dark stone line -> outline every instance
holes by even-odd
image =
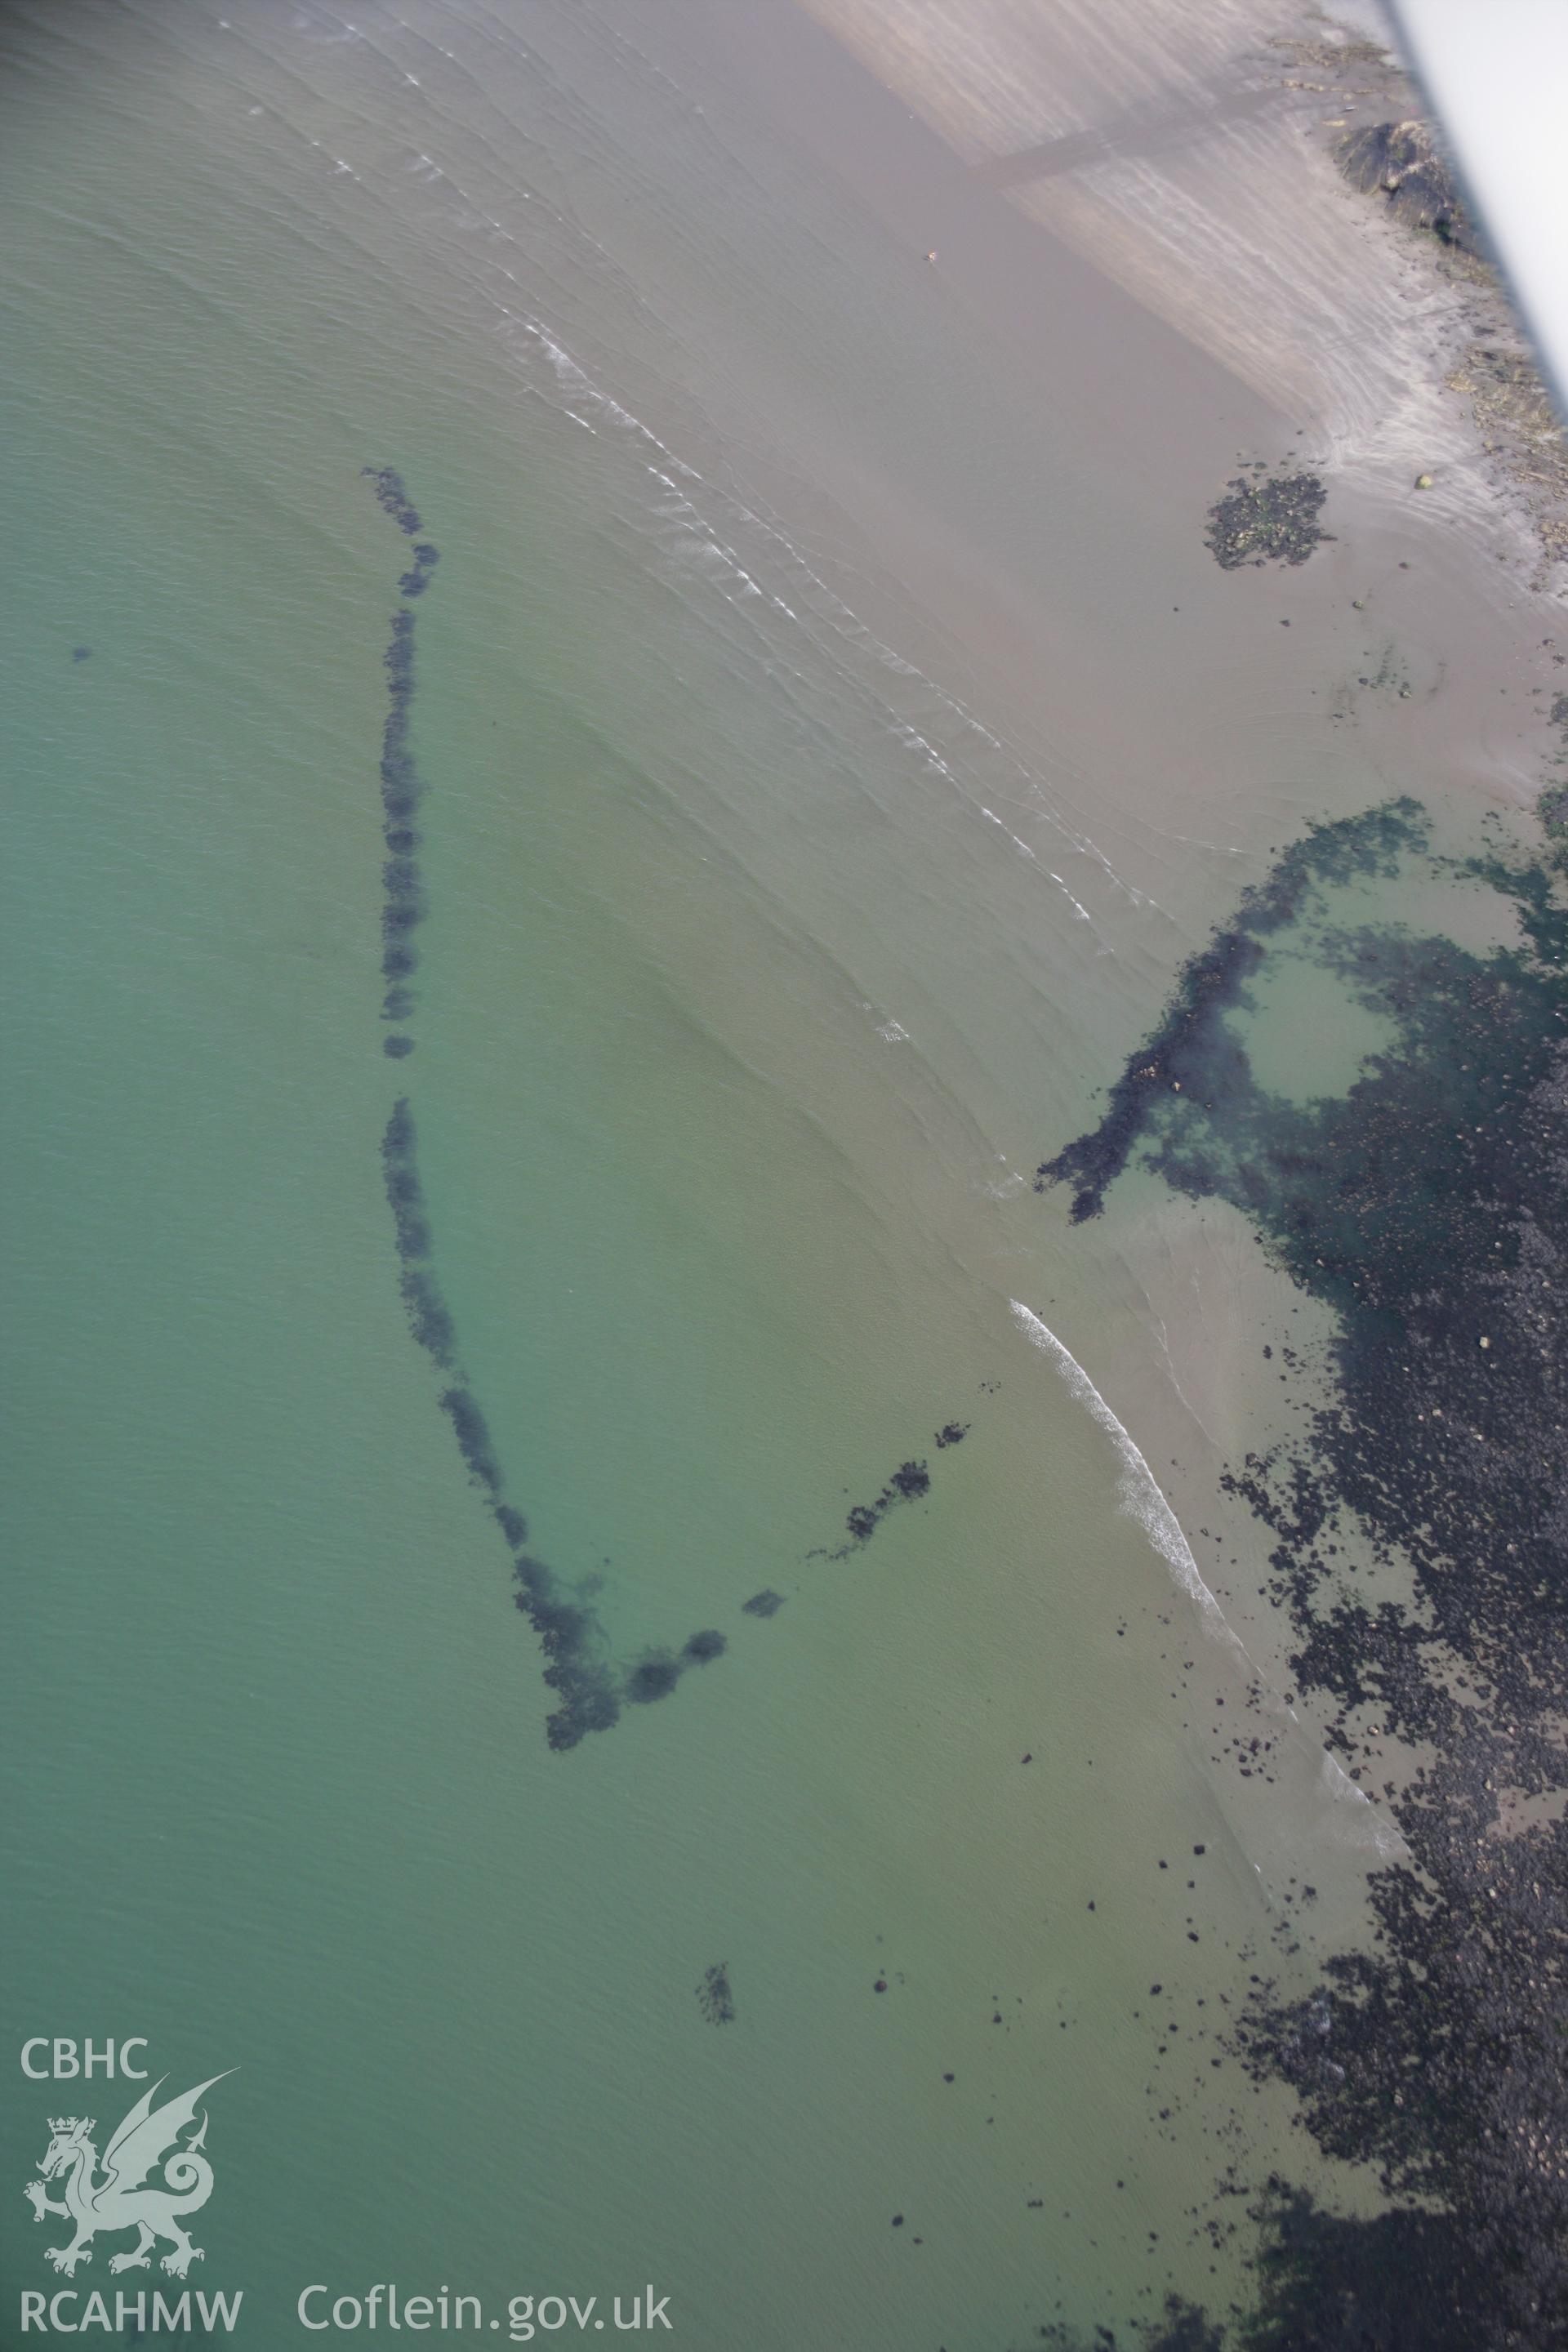
[[[483,1495],[513,1557],[514,1600],[535,1633],[544,1660],[544,1682],[557,1702],[545,1725],[549,1746],[561,1751],[616,1722],[621,1708],[603,1629],[592,1611],[566,1596],[553,1570],[524,1550],[529,1534],[524,1516],[503,1499],[502,1472],[484,1414],[459,1366],[455,1325],[429,1261],[432,1239],[417,1164],[417,1137],[411,1107],[405,1097],[394,1106],[383,1140],[384,1176],[399,1262],[401,1293],[412,1336],[445,1378],[438,1400],[469,1476]],[[419,961],[408,936],[425,917],[426,898],[419,861],[420,834],[414,821],[425,791],[409,743],[409,713],[415,688],[416,615],[403,608],[394,614],[384,660],[389,695],[379,767],[385,857],[383,871],[383,1014],[389,1024],[406,1024],[415,1009],[408,981]],[[379,503],[407,537],[417,537],[421,521],[394,469],[366,467]],[[405,598],[423,592],[439,558],[436,547],[425,541],[414,550],[414,569],[399,582]],[[383,1038],[384,1054],[396,1061],[412,1053],[415,1040],[402,1029]]]
[[[444,1377],[438,1398],[468,1475],[482,1495],[513,1557],[514,1602],[532,1628],[544,1661],[543,1680],[557,1702],[545,1725],[551,1748],[563,1751],[618,1721],[624,1699],[645,1705],[668,1696],[684,1673],[724,1655],[728,1645],[723,1633],[709,1629],[691,1634],[678,1657],[652,1652],[623,1677],[615,1672],[603,1626],[593,1610],[570,1593],[552,1570],[527,1550],[528,1528],[524,1515],[505,1500],[502,1470],[489,1424],[460,1365],[454,1321],[430,1264],[431,1233],[417,1163],[417,1135],[410,1102],[403,1097],[394,1106],[382,1141],[384,1181],[393,1219],[402,1297],[411,1334]],[[414,821],[425,789],[409,744],[409,712],[415,688],[416,615],[402,608],[394,614],[384,662],[389,683],[380,766],[384,846],[382,929],[383,1013],[387,1023],[406,1024],[415,1007],[407,981],[419,966],[409,935],[425,918],[426,898],[419,857],[421,835]],[[399,476],[391,468],[364,467],[383,509],[409,538],[423,528]],[[440,558],[437,547],[421,541],[398,584],[405,600],[423,594]],[[401,1029],[382,1040],[385,1055],[399,1061],[414,1051],[415,1039]]]

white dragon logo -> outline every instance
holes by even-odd
[[[207,2130],[205,2114],[195,2136],[182,2147],[177,2136],[195,2121],[201,2097],[225,2076],[220,2074],[153,2109],[152,2101],[166,2076],[151,2085],[120,2123],[103,2154],[103,2177],[98,2179],[99,2157],[91,2137],[95,2119],[71,2116],[50,2119],[51,2141],[39,2165],[39,2176],[24,2189],[37,2221],[51,2214],[75,2221],[76,2235],[68,2246],[46,2248],[47,2260],[68,2276],[91,2259],[90,2240],[100,2231],[113,2233],[134,2228],[140,2232],[135,2248],[110,2258],[110,2273],[149,2267],[151,2250],[161,2238],[173,2241],[173,2251],[161,2259],[163,2271],[182,2279],[204,2250],[193,2244],[180,2220],[204,2206],[212,2190],[214,2171],[202,2149]],[[65,2201],[50,2199],[44,2184],[61,2173],[65,2176]],[[162,2185],[142,2185],[162,2162]]]

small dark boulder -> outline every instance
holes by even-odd
[[[1360,193],[1383,194],[1394,215],[1407,227],[1436,235],[1442,242],[1482,258],[1486,257],[1478,229],[1465,207],[1451,168],[1429,125],[1415,121],[1371,125],[1350,133],[1338,146],[1338,163],[1342,174]]]
[[[1237,476],[1227,487],[1231,494],[1210,509],[1205,542],[1222,569],[1277,561],[1295,567],[1306,562],[1317,544],[1331,537],[1319,527],[1318,516],[1328,494],[1320,478],[1304,472],[1251,479]]]

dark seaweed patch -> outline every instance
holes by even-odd
[[[1550,782],[1541,791],[1534,806],[1549,845],[1548,862],[1560,872],[1568,871],[1568,786],[1560,780]],[[1559,745],[1552,763],[1560,769],[1568,763],[1568,693],[1553,697],[1549,714],[1551,725],[1559,730]]]
[[[931,1477],[925,1461],[909,1459],[896,1470],[872,1503],[852,1506],[846,1521],[850,1541],[824,1555],[819,1549],[807,1556],[840,1559],[849,1557],[854,1550],[870,1539],[888,1510],[900,1502],[920,1499],[929,1491]],[[957,1442],[954,1438],[939,1438],[938,1444]],[[957,1423],[949,1426],[963,1433]]]
[[[742,1612],[763,1619],[772,1618],[784,1604],[784,1597],[770,1589],[765,1589],[742,1603]]]
[[[1157,1029],[1133,1055],[1110,1091],[1109,1107],[1097,1128],[1071,1142],[1037,1171],[1036,1191],[1069,1180],[1077,1185],[1071,1212],[1074,1222],[1100,1213],[1108,1186],[1121,1173],[1140,1139],[1161,1132],[1170,1117],[1205,1105],[1220,1117],[1247,1097],[1251,1082],[1246,1055],[1219,1017],[1245,1002],[1247,982],[1259,971],[1268,940],[1321,901],[1321,891],[1359,874],[1388,877],[1402,855],[1424,849],[1429,832],[1418,802],[1404,796],[1352,818],[1314,826],[1281,856],[1264,881],[1244,891],[1235,918],[1179,968],[1170,1003]],[[1185,1098],[1173,1115],[1172,1093]]]
[[[560,1702],[545,1724],[549,1746],[559,1753],[575,1747],[587,1734],[608,1729],[619,1719],[620,1703],[607,1659],[603,1630],[592,1610],[564,1598],[554,1573],[531,1556],[522,1553],[514,1560],[515,1604],[531,1625],[545,1660],[543,1680]]]
[[[441,1368],[449,1369],[454,1361],[455,1332],[452,1319],[431,1276],[424,1269],[410,1266],[404,1269],[400,1286],[413,1336]]]
[[[1040,1181],[1076,1182],[1075,1216],[1093,1214],[1136,1146],[1175,1191],[1240,1208],[1296,1286],[1336,1310],[1328,1402],[1309,1401],[1305,1437],[1234,1467],[1225,1481],[1268,1529],[1273,1595],[1294,1626],[1293,1673],[1330,1710],[1330,1738],[1354,1780],[1373,1780],[1385,1733],[1426,1753],[1405,1789],[1384,1788],[1412,1858],[1373,1875],[1373,1948],[1331,1957],[1317,1991],[1289,2001],[1262,1983],[1232,2046],[1254,2074],[1289,2082],[1311,2135],[1329,2155],[1373,2165],[1394,2206],[1376,2219],[1332,2217],[1279,2181],[1264,2197],[1258,2305],[1235,2338],[1250,2352],[1314,2352],[1318,2347],[1559,2347],[1568,2335],[1568,1836],[1562,1697],[1568,1685],[1568,919],[1542,866],[1499,854],[1440,868],[1512,904],[1519,942],[1482,952],[1376,923],[1335,929],[1324,921],[1319,885],[1405,856],[1436,871],[1418,812],[1407,801],[1308,835],[1181,975],[1166,1019],[1117,1082],[1104,1122],[1043,1167]],[[1392,1034],[1344,1096],[1296,1103],[1261,1088],[1225,1012],[1242,998],[1280,909],[1313,912],[1309,950]],[[1409,1605],[1358,1591],[1346,1539],[1414,1580]]]
[[[374,467],[368,465],[362,468],[362,474],[371,481],[376,497],[383,509],[405,533],[412,538],[421,530],[420,518],[409,500],[401,476],[391,467]]]
[[[934,1443],[938,1450],[942,1450],[961,1443],[968,1432],[970,1424],[950,1422],[935,1433]]]
[[[654,1703],[668,1696],[677,1685],[682,1671],[681,1664],[668,1653],[657,1652],[648,1654],[628,1672],[625,1684],[625,1695],[629,1701],[638,1705]]]
[[[439,560],[438,551],[435,546],[426,542],[416,545],[414,568],[401,575],[399,582],[400,591],[406,599],[420,595],[428,584],[428,575]],[[417,518],[414,526],[417,528]]]
[[[705,1665],[724,1655],[729,1648],[726,1637],[715,1629],[703,1629],[689,1636],[678,1655],[662,1649],[650,1650],[626,1675],[624,1685],[625,1696],[630,1703],[641,1705],[652,1704],[669,1696],[683,1675],[695,1666]]]
[[[500,1479],[489,1429],[482,1412],[469,1390],[455,1386],[443,1391],[439,1402],[452,1423],[459,1452],[471,1476],[494,1496],[500,1496]]]
[[[706,1971],[697,1988],[697,1997],[702,2015],[710,2023],[721,2024],[732,2021],[736,2014],[726,1962],[712,1964]]]
[[[384,1186],[394,1219],[397,1252],[405,1267],[429,1255],[430,1236],[416,1161],[415,1131],[406,1097],[395,1103],[384,1134],[382,1150]]]

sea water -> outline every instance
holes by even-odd
[[[791,365],[816,400],[877,406],[907,462],[953,426],[948,499],[980,485],[998,539],[1091,494],[955,321],[938,329],[868,216],[836,215],[801,158],[729,143],[614,21],[457,4],[352,9],[17,8],[4,23],[6,359],[6,1528],[14,1586],[7,2013],[14,2037],[141,2037],[173,2090],[233,2067],[206,2102],[215,2186],[189,2284],[244,2291],[252,2341],[293,2341],[300,2290],[478,2295],[668,2296],[672,2333],[692,2347],[1016,2343],[1050,2320],[1118,2317],[1236,2284],[1192,2208],[1226,2159],[1266,2170],[1289,2115],[1225,2061],[1215,2027],[1255,1968],[1310,1969],[1279,1900],[1302,1855],[1353,1889],[1371,1846],[1295,1730],[1280,1820],[1240,1809],[1195,1727],[1194,1689],[1249,1681],[1117,1395],[1151,1322],[1116,1241],[1089,1243],[1029,1187],[1036,1158],[1072,1132],[1237,878],[1223,844],[1161,849],[1063,744],[1019,739],[880,589],[862,613],[852,550],[800,542],[709,411]],[[405,719],[419,777],[417,960],[398,1019],[383,1020],[384,651],[397,610],[415,616]],[[441,1401],[454,1380],[410,1332],[382,1146],[399,1101],[415,1125],[426,1254],[497,1476],[475,1482]],[[489,1506],[501,1487],[617,1702],[618,1720],[552,1748],[541,1643]],[[93,2109],[100,2147],[134,2091],[13,2077],[4,2146],[19,2189],[58,2110]],[[399,594],[410,548],[363,469],[393,468],[440,561],[416,599]],[[60,2286],[19,2197],[0,2236],[7,2293]],[[637,268],[660,237],[683,262],[662,289]],[[584,218],[585,200],[628,215],[617,251]],[[109,2238],[75,2286],[108,2289]]]

